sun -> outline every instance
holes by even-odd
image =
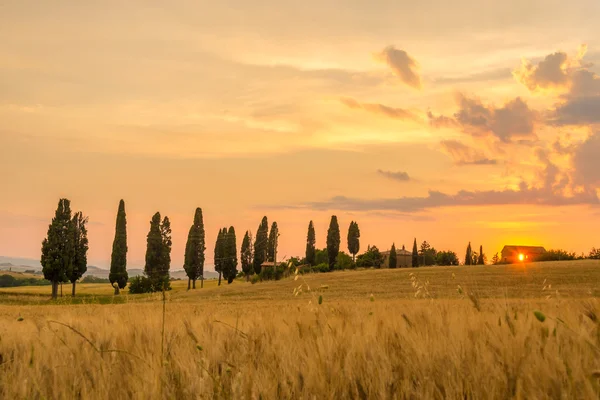
[[[518,258],[519,258],[520,261],[524,261],[525,258],[523,254],[519,254]]]

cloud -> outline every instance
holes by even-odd
[[[596,187],[600,187],[600,130],[589,137],[575,149],[573,157],[574,176],[576,183],[589,186]]]
[[[376,59],[387,64],[394,72],[399,77],[401,81],[407,85],[417,89],[421,89],[421,79],[417,71],[418,67],[417,62],[411,57],[410,57],[406,51],[398,49],[393,46],[388,46],[379,53],[375,54]]]
[[[461,190],[455,194],[447,194],[437,191],[429,191],[428,195],[423,197],[409,197],[374,199],[361,199],[338,196],[326,201],[304,203],[299,207],[320,210],[367,211],[377,211],[418,212],[430,209],[446,207],[520,205],[555,206],[578,205],[598,205],[600,202],[595,192],[589,191],[578,193],[568,197],[543,188],[530,188],[523,182],[518,190],[508,189],[504,190],[474,191]]]
[[[442,147],[454,160],[457,165],[497,165],[497,160],[486,157],[482,152],[468,146],[456,140],[445,140],[440,143]]]
[[[405,182],[411,180],[407,172],[399,171],[387,171],[379,169],[377,173],[389,179]]]
[[[460,108],[453,117],[441,116],[434,116],[430,111],[428,114],[430,125],[437,127],[459,127],[466,133],[476,137],[490,135],[502,141],[507,143],[517,139],[536,139],[534,129],[538,118],[537,113],[529,107],[525,101],[518,97],[499,107],[484,104],[478,99],[459,94],[456,99]]]
[[[546,58],[537,65],[533,65],[528,61],[524,59],[521,66],[513,71],[513,76],[521,83],[533,91],[550,88],[559,87],[563,87],[568,84],[569,78],[567,69],[568,67],[568,57],[566,53],[562,52],[557,52],[544,57]]]
[[[561,92],[558,103],[549,118],[549,123],[557,125],[584,125],[600,123],[600,77],[589,69],[594,65],[582,63],[588,46],[582,45],[576,56],[570,57],[564,52],[558,52],[548,55],[535,66],[525,59],[521,67],[512,72],[514,77],[533,92],[549,89],[559,89]]]
[[[374,103],[361,103],[356,100],[352,98],[341,98],[340,100],[343,104],[352,109],[361,109],[373,113],[386,116],[390,118],[397,119],[408,119],[417,121],[420,120],[418,116],[407,110],[399,108],[395,108],[387,106],[382,104]]]

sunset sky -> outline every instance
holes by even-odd
[[[477,249],[481,243],[489,259],[506,244],[532,244],[586,253],[600,242],[600,0],[538,0],[312,1],[263,0],[249,1],[8,1],[0,3],[0,255],[39,258],[41,244],[60,197],[70,198],[73,208],[89,215],[89,264],[108,268],[119,199],[125,199],[128,222],[129,267],[142,267],[150,216],[157,210],[171,219],[173,230],[172,269],[181,269],[186,238],[196,206],[203,208],[207,234],[207,264],[212,264],[214,243],[219,227],[234,225],[240,245],[245,230],[255,231],[263,215],[280,225],[280,256],[303,256],[309,220],[314,220],[318,246],[323,248],[330,216],[335,213],[340,220],[343,250],[350,220],[359,222],[363,251],[369,243],[384,250],[427,240],[438,250],[455,250],[462,260],[469,240]]]

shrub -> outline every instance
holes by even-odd
[[[106,278],[103,278],[97,277],[93,275],[87,275],[79,282],[84,283],[110,283],[110,280]]]
[[[571,260],[575,260],[576,257],[575,253],[570,253],[564,250],[556,249],[558,250],[550,250],[536,257],[534,261],[558,261]]]
[[[154,292],[158,292],[162,291],[164,286],[165,290],[171,290],[170,282],[167,277],[163,280],[154,281],[149,278],[145,276],[138,276],[131,279],[130,278],[129,293],[134,294],[150,293]]]
[[[255,274],[251,276],[250,281],[253,284],[260,282],[261,280],[260,276],[257,274]]]

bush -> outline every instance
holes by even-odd
[[[47,281],[48,280],[42,279],[30,278],[18,279],[10,275],[0,275],[0,287],[8,287],[31,286],[42,286],[51,285],[51,282]]]
[[[79,282],[84,283],[110,283],[110,280],[106,278],[103,278],[97,277],[93,275],[87,275]]]
[[[130,278],[129,293],[133,294],[137,294],[157,292],[161,292],[164,286],[165,290],[171,290],[170,281],[166,278],[162,280],[153,281],[153,280],[145,276],[138,276],[131,279]]]
[[[260,276],[257,274],[255,274],[251,276],[250,281],[253,284],[260,282],[261,280]]]
[[[286,276],[288,271],[286,265],[281,264],[273,268],[262,268],[260,275],[260,280],[279,280]]]
[[[556,261],[573,260],[577,259],[575,253],[570,253],[564,250],[557,249],[559,250],[550,250],[536,257],[533,261]]]
[[[334,267],[335,270],[339,270],[350,269],[354,267],[354,265],[352,261],[352,257],[345,253],[341,251],[340,251],[336,259],[336,263]]]
[[[383,265],[384,259],[383,255],[380,252],[376,246],[369,246],[366,252],[358,256],[356,261],[357,267],[361,267],[365,268],[372,267],[379,268]]]
[[[459,261],[457,256],[455,252],[449,251],[441,251],[436,254],[436,264],[440,266],[457,266],[459,265]]]

